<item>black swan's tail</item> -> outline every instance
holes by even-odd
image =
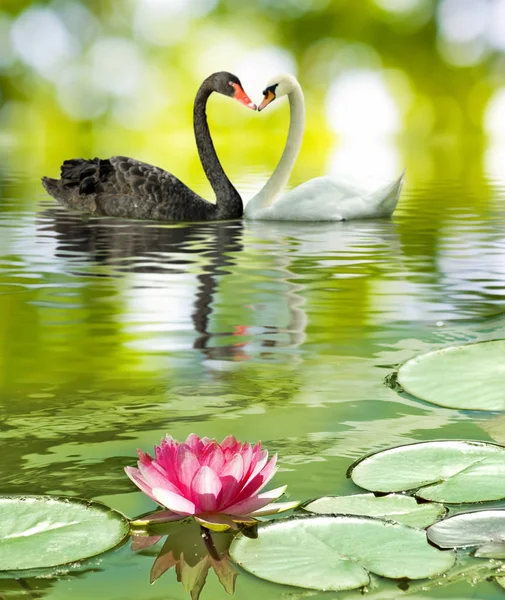
[[[64,203],[68,203],[72,197],[81,196],[86,196],[97,193],[103,189],[103,184],[114,172],[114,168],[109,160],[102,160],[98,158],[92,159],[74,159],[66,160],[61,167],[61,179],[58,180],[46,177],[42,177],[42,184],[49,194]]]
[[[46,190],[50,195],[54,197],[58,197],[61,195],[60,186],[61,181],[52,178],[46,177],[42,177],[42,184]]]

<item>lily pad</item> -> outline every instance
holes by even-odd
[[[332,496],[322,497],[310,502],[302,508],[307,511],[318,514],[334,514],[363,515],[398,522],[415,528],[424,528],[432,524],[446,513],[445,507],[437,503],[418,503],[415,498],[399,494],[392,494],[378,497],[373,494],[358,494],[346,496]]]
[[[421,355],[407,361],[399,368],[397,381],[406,392],[425,401],[441,406],[456,409],[495,411],[505,410],[505,339],[444,348]]]
[[[119,513],[100,503],[80,499],[49,496],[0,497],[0,567],[2,571],[21,571],[53,567],[96,556],[120,544],[129,533],[129,524],[127,519]]]
[[[417,497],[427,500],[444,503],[469,503],[505,499],[505,448],[494,444],[470,441],[448,440],[446,441],[424,442],[396,447],[375,453],[359,460],[350,467],[348,474],[358,486],[376,492],[387,492],[414,491]]]
[[[439,551],[427,542],[425,532],[400,524],[367,517],[341,515],[333,516],[315,516],[297,517],[265,523],[259,527],[257,539],[252,539],[240,534],[233,540],[230,550],[231,558],[244,569],[260,578],[282,584],[312,589],[337,591],[361,588],[370,582],[370,572],[389,578],[421,579],[443,573],[454,565],[455,553]]]
[[[427,533],[428,537],[433,543],[442,548],[457,548],[478,546],[475,556],[490,558],[505,558],[505,510],[496,509],[461,513],[437,523],[428,528]]]

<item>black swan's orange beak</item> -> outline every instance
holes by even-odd
[[[267,91],[266,89],[266,94],[258,108],[258,112],[262,110],[277,97],[275,95],[269,88]]]
[[[251,100],[247,95],[241,86],[237,83],[233,83],[232,85],[235,90],[234,98],[249,108],[256,110],[257,106]]]

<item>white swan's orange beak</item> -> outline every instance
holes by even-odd
[[[258,111],[262,110],[277,97],[275,95],[270,89],[266,89],[266,94],[259,107],[258,106]]]
[[[235,90],[234,98],[249,108],[256,110],[257,106],[251,100],[247,95],[241,86],[237,83],[232,83],[232,86]]]

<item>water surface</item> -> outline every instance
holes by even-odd
[[[232,222],[172,225],[80,216],[60,208],[42,192],[34,175],[10,167],[0,174],[0,471],[3,493],[61,493],[102,500],[132,517],[154,507],[125,477],[122,467],[134,463],[136,447],[148,450],[167,432],[180,439],[191,433],[221,438],[230,433],[250,441],[260,440],[281,458],[276,484],[288,483],[290,497],[304,500],[319,495],[357,492],[344,473],[351,462],[362,454],[395,444],[443,438],[467,438],[505,442],[498,414],[448,410],[402,396],[384,385],[384,379],[403,359],[445,345],[505,337],[505,184],[482,179],[470,187],[454,179],[406,187],[394,219],[321,224]],[[188,597],[171,572],[151,587],[148,578],[154,554],[135,555],[126,547],[103,558],[96,569],[57,580],[0,581],[1,598],[38,597],[50,600],[99,598],[149,600]],[[302,591],[272,585],[242,574],[237,581],[237,598],[296,598],[308,595]],[[475,588],[460,585],[430,593],[430,598],[500,598],[504,592],[490,582]],[[227,598],[212,574],[202,598]]]

